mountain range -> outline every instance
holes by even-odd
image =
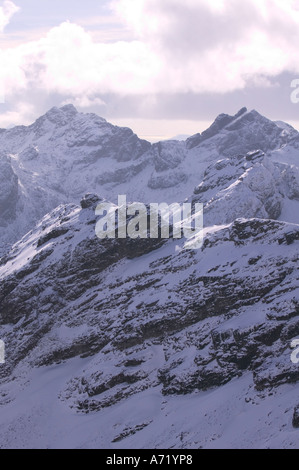
[[[31,125],[0,131],[0,339],[4,341],[6,362],[0,366],[0,448],[298,448],[299,404],[297,389],[299,366],[291,360],[293,340],[299,337],[299,294],[298,270],[299,246],[299,132],[286,123],[271,121],[254,110],[243,108],[233,116],[221,114],[207,130],[183,141],[173,140],[152,144],[139,138],[129,129],[114,126],[96,115],[79,113],[71,104],[60,108],[53,108]],[[97,204],[103,200],[117,203],[117,195],[126,195],[128,201],[149,203],[200,202],[204,204],[203,246],[198,250],[190,249],[185,239],[98,239],[95,234]]]

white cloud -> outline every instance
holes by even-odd
[[[154,52],[162,58],[165,66],[164,75],[170,85],[175,91],[212,92],[230,91],[245,87],[249,78],[258,75],[274,76],[286,70],[299,71],[297,44],[299,40],[299,21],[298,0],[243,0],[241,9],[239,0],[162,0],[116,0],[113,6],[134,31],[137,38],[150,46]]]
[[[5,27],[9,24],[11,17],[20,9],[13,2],[9,0],[5,0],[0,8],[0,32],[3,32]]]
[[[76,107],[83,108],[88,108],[92,106],[105,107],[106,103],[100,98],[96,97],[90,97],[86,95],[80,95],[82,96],[74,97],[65,100],[60,104],[63,106],[68,104],[72,104]]]
[[[32,117],[34,114],[34,107],[32,104],[25,102],[18,102],[18,103],[13,110],[2,112],[0,118],[0,128],[7,128],[11,126],[20,125],[18,124],[27,125],[32,122]]]
[[[298,48],[299,40],[299,13],[298,0],[243,0],[241,9],[239,0],[154,0],[115,0],[114,9],[130,31],[135,40],[109,43],[99,42],[80,26],[66,22],[52,29],[41,39],[0,51],[1,68],[0,75],[5,82],[7,101],[17,94],[34,90],[48,94],[54,93],[62,96],[62,100],[74,100],[82,107],[100,103],[101,97],[110,93],[125,95],[196,92],[224,93],[244,88],[249,84],[269,86],[270,82],[267,77],[273,77],[287,70],[299,74]],[[6,1],[1,12],[6,8],[6,19],[17,9],[12,2]]]
[[[159,58],[149,50],[148,46],[140,41],[130,42],[118,42],[109,44],[93,42],[92,37],[80,26],[66,22],[57,27],[51,29],[46,36],[38,41],[31,42],[14,48],[0,51],[3,66],[0,70],[0,74],[5,82],[6,94],[12,95],[19,91],[34,87],[38,90],[44,90],[49,93],[54,92],[70,97],[91,96],[106,93],[134,94],[149,91],[154,78],[157,74]]]

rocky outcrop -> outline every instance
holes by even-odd
[[[91,358],[87,367],[72,378],[60,395],[60,399],[78,412],[90,413],[110,407],[146,390],[159,387],[164,396],[183,395],[220,387],[250,372],[256,393],[299,381],[298,367],[290,361],[290,342],[299,334],[298,325],[297,271],[299,227],[271,220],[240,219],[224,228],[207,233],[203,247],[200,251],[184,250],[165,256],[174,242],[162,240],[98,240],[94,233],[95,220],[94,207],[101,198],[89,193],[82,200],[80,209],[75,206],[61,206],[42,221],[37,230],[17,245],[0,269],[1,280],[0,295],[2,336],[7,344],[7,362],[0,374],[8,380],[14,376],[14,372],[22,363],[34,368],[52,365],[78,357]],[[143,262],[138,273],[131,271],[134,261],[142,256]],[[22,261],[28,245],[34,249],[28,260]],[[123,269],[129,270],[127,276],[120,275]],[[183,241],[175,241],[183,248]]]
[[[215,120],[209,128],[201,134],[197,134],[187,139],[186,143],[188,148],[191,149],[197,146],[206,140],[211,138],[218,134],[220,131],[240,117],[246,113],[248,108],[244,107],[234,116],[230,116],[226,114],[220,114]]]
[[[283,205],[286,198],[296,199],[296,169],[291,166],[272,163],[260,149],[243,155],[239,155],[231,158],[224,158],[210,165],[205,171],[203,181],[195,188],[193,201],[204,203],[205,223],[208,226],[215,224],[223,224],[228,223],[244,214],[248,217],[257,217],[273,219],[278,219],[281,215]]]
[[[16,206],[18,198],[18,177],[14,172],[12,167],[10,158],[5,156],[0,156],[0,226],[5,227],[9,221],[15,217],[16,211]]]

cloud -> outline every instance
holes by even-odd
[[[3,3],[3,6],[0,7],[0,32],[3,32],[5,27],[9,24],[11,17],[20,9],[13,2],[9,0],[5,0]]]
[[[90,97],[86,95],[82,95],[78,97],[73,97],[65,100],[60,104],[63,106],[68,104],[72,104],[76,107],[81,108],[88,108],[93,106],[102,107],[106,107],[106,103],[101,98],[95,97]]]
[[[7,128],[13,125],[21,124],[26,125],[32,123],[32,117],[34,114],[34,106],[27,102],[19,102],[15,105],[13,110],[9,110],[1,113],[0,124],[1,128]]]
[[[239,0],[166,0],[119,0],[114,3],[114,8],[133,30],[137,38],[149,46],[163,60],[165,77],[174,91],[211,92],[225,92],[243,88],[253,76],[274,76],[286,70],[299,71],[299,63],[297,57],[297,46],[299,38],[299,13],[297,0],[243,0],[241,9]]]
[[[2,66],[0,74],[5,82],[6,94],[11,96],[21,90],[25,91],[30,88],[41,89],[48,93],[57,93],[70,97],[95,96],[107,93],[132,94],[149,91],[158,70],[158,57],[151,53],[146,44],[139,41],[127,42],[123,41],[109,44],[94,42],[91,36],[82,27],[65,21],[59,26],[51,29],[44,38],[17,47],[4,50],[0,52]]]
[[[286,71],[299,74],[298,48],[299,40],[299,5],[297,0],[243,0],[241,9],[239,0],[158,0],[114,0],[113,10],[133,39],[106,43],[98,41],[81,26],[67,21],[50,30],[42,38],[11,48],[0,50],[0,76],[5,84],[7,102],[17,96],[30,96],[30,92],[61,95],[61,102],[74,101],[81,107],[106,104],[106,95],[132,96],[145,95],[152,96],[161,94],[206,93],[221,94],[258,86],[270,87],[273,78]],[[1,11],[8,19],[18,8],[10,1],[5,1]]]

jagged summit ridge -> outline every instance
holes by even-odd
[[[217,134],[219,131],[237,119],[241,116],[248,112],[247,108],[243,107],[240,111],[233,116],[223,113],[217,116],[215,120],[209,128],[201,133],[196,134],[187,139],[187,147],[191,149],[197,146],[205,140],[210,138]]]
[[[72,104],[68,104],[58,108],[60,107],[53,107],[44,115],[48,117],[49,117],[62,114],[62,113],[70,117],[72,117],[78,114],[78,112],[74,105]]]

